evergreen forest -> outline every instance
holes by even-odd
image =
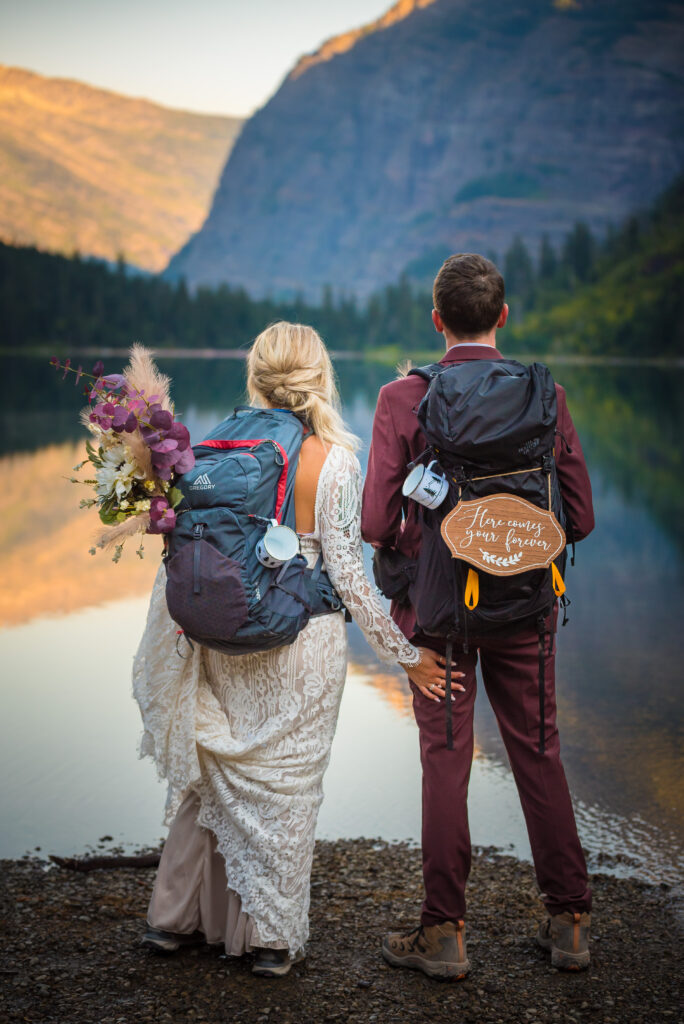
[[[409,355],[430,358],[435,342],[429,317],[432,304],[430,294],[405,275],[361,304],[327,286],[318,306],[298,300],[253,299],[243,290],[224,285],[189,292],[184,283],[172,283],[161,277],[132,274],[121,261],[115,266],[90,259],[49,254],[33,248],[0,244],[0,348],[15,355],[45,348],[58,354],[77,355],[79,349],[127,348],[136,339],[156,349],[244,349],[267,323],[280,319],[304,321],[316,327],[332,350],[356,351],[390,359]],[[506,351],[539,355],[554,353],[606,356],[670,357],[683,354],[682,302],[684,279],[684,179],[679,179],[653,207],[597,240],[585,224],[578,223],[558,248],[543,238],[538,252],[532,253],[520,239],[515,239],[499,263],[504,274],[511,317],[506,334]]]

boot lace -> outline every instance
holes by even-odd
[[[420,942],[424,937],[424,925],[421,924],[407,933],[405,937],[408,941],[408,950],[412,952],[417,948],[419,952],[425,952],[427,947]]]

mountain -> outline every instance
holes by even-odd
[[[206,223],[170,262],[168,273],[191,284],[229,282],[246,287],[253,295],[303,292],[319,299],[323,284],[364,297],[405,270],[419,281],[432,275],[448,252],[468,250],[502,253],[516,235],[535,246],[544,232],[558,243],[578,219],[599,230],[653,199],[684,167],[684,80],[680,68],[684,43],[684,5],[666,0],[467,0],[403,0],[376,23],[333,40],[299,62],[270,101],[247,122],[227,162]]]
[[[240,118],[209,116],[169,109],[144,100],[130,98],[65,79],[46,78],[32,72],[0,65],[0,239],[19,244],[35,244],[57,252],[79,252],[113,261],[122,252],[126,261],[153,272],[163,269],[171,255],[201,223],[207,211],[222,165],[243,123]]]

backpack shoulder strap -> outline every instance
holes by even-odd
[[[414,367],[409,370],[407,375],[415,375],[420,377],[425,380],[428,384],[446,368],[445,366],[440,363],[434,363],[419,367]]]

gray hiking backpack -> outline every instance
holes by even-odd
[[[188,639],[223,653],[237,655],[266,650],[292,643],[311,617],[343,610],[343,605],[322,566],[322,555],[312,570],[300,553],[273,569],[261,563],[255,550],[273,521],[295,530],[294,489],[295,474],[305,427],[290,410],[238,407],[232,415],[216,427],[204,440],[193,446],[196,462],[193,469],[181,477],[176,486],[184,493],[164,559],[167,573],[166,596],[170,614]]]

